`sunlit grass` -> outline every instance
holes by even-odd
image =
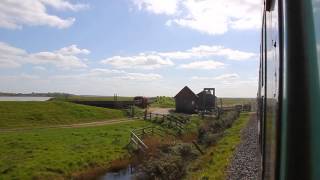
[[[143,121],[133,121],[133,122],[110,125],[106,126],[70,129],[47,129],[18,132],[0,133],[0,179],[36,179],[34,178],[46,179],[69,178],[73,173],[101,166],[107,166],[112,161],[127,154],[127,150],[123,148],[129,143],[129,131],[135,128],[148,125],[150,123]]]
[[[190,166],[190,170],[187,179],[205,179],[224,180],[226,177],[225,171],[231,160],[237,145],[240,143],[241,137],[241,130],[245,127],[248,122],[249,118],[249,113],[244,113],[246,114],[241,114],[239,119],[234,122],[233,126],[225,131],[224,136],[220,139],[216,145],[206,150],[206,153],[198,159]]]
[[[53,125],[68,124],[88,122],[96,121],[101,120],[105,120],[119,118],[124,118],[126,113],[122,112],[124,111],[111,109],[82,105],[66,102],[54,102],[48,101],[44,102],[0,102],[0,128],[33,127],[46,126]]]

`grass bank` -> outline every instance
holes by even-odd
[[[241,131],[247,124],[250,118],[250,114],[246,113],[241,114],[239,119],[234,122],[233,126],[225,131],[223,137],[218,141],[216,145],[207,149],[205,154],[192,163],[189,168],[188,175],[185,179],[209,179],[222,180],[226,178],[225,170],[229,164],[231,160],[235,150],[236,146],[240,143],[241,137]]]
[[[151,107],[169,108],[174,108],[175,106],[175,102],[174,98],[170,97],[162,96],[157,96],[154,101],[155,102],[151,103]]]
[[[133,122],[110,125],[106,126],[70,129],[46,129],[18,132],[0,133],[0,179],[61,179],[65,178],[70,179],[74,173],[89,170],[98,167],[107,167],[114,160],[127,154],[127,150],[123,148],[127,145],[129,137],[129,130],[143,126],[149,125],[149,123],[144,121],[133,121]]]
[[[15,128],[23,127],[23,128],[55,125],[70,124],[96,121],[120,118],[124,118],[125,116],[124,112],[119,110],[109,109],[90,106],[81,105],[67,102],[48,101],[44,102],[0,102],[0,129]]]

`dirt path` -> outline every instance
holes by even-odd
[[[148,111],[149,112],[157,114],[162,114],[167,115],[165,114],[170,114],[170,111],[175,109],[173,108],[157,108],[153,107],[155,108],[149,108]]]
[[[130,119],[126,118],[124,119],[116,119],[112,120],[100,121],[85,123],[80,123],[64,125],[57,125],[47,126],[28,128],[20,128],[4,129],[0,129],[0,133],[5,132],[10,132],[25,131],[39,129],[49,129],[66,128],[73,128],[90,127],[101,126],[122,123],[135,121],[137,119]]]

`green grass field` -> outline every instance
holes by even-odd
[[[79,123],[120,118],[125,118],[125,115],[123,111],[82,105],[67,102],[53,101],[48,101],[44,102],[0,102],[0,129],[14,128],[23,127],[23,128],[45,126],[67,124]]]
[[[72,173],[101,166],[107,166],[111,161],[127,154],[127,152],[124,148],[129,141],[129,130],[139,127],[149,125],[144,121],[132,121],[134,122],[116,124],[112,125],[96,127],[78,128],[73,129],[69,128],[65,129],[41,129],[29,131],[19,132],[0,133],[0,179],[50,179],[69,178]]]
[[[193,172],[191,170],[186,179],[207,179],[222,180],[226,179],[225,170],[229,164],[233,155],[237,145],[241,142],[241,131],[247,124],[249,120],[250,116],[248,113],[242,113],[239,119],[234,122],[233,126],[225,131],[224,136],[220,139],[216,145],[206,150],[206,154],[198,159],[191,165],[190,169],[198,169],[198,171]]]
[[[228,106],[240,104],[247,104],[254,103],[256,102],[256,98],[225,98],[221,97],[223,98],[218,98],[218,99],[217,103],[219,107],[220,105],[220,99],[222,99],[222,102],[224,106]]]

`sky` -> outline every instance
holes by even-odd
[[[257,85],[261,15],[261,2],[256,0],[107,0],[81,0],[77,1],[57,0],[0,0],[0,92],[62,92],[86,95],[112,95],[116,93],[121,96],[173,96],[187,84],[196,94],[204,88],[212,87],[216,89],[216,95],[222,97],[256,97]]]

